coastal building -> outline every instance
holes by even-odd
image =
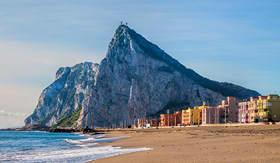
[[[190,125],[191,125],[192,119],[191,121],[192,117],[192,109],[189,108],[185,110],[182,110],[182,124],[183,126]]]
[[[280,96],[278,95],[270,95],[266,96],[260,96],[256,98],[252,97],[251,97],[249,101],[244,101],[239,103],[239,122],[241,123],[245,123],[264,122],[279,122],[280,120]]]
[[[141,119],[137,119],[137,127],[140,128],[144,128],[157,127],[159,126],[160,122],[159,120],[155,119],[146,120],[145,118],[139,118]]]
[[[267,108],[263,107],[266,105],[264,103],[266,102],[267,96],[259,96],[257,101],[258,115],[257,113],[258,121],[259,122],[267,122],[268,120],[268,112]]]
[[[137,127],[140,128],[141,128],[145,127],[146,121],[144,118],[139,118],[141,119],[137,119]]]
[[[257,102],[258,98],[252,97],[251,96],[250,101],[247,102],[248,108],[248,123],[251,123],[258,122],[258,111]]]
[[[175,126],[181,125],[182,121],[182,111],[175,111],[173,115],[174,125]]]
[[[203,108],[203,106],[201,106],[202,112],[202,124],[209,124],[228,123],[233,123],[238,122],[238,105],[237,101],[235,97],[227,97],[225,101],[224,99],[221,103],[221,105],[215,106],[205,106],[205,103]]]
[[[221,110],[219,115],[220,117],[220,123],[233,123],[238,122],[238,114],[239,112],[238,107],[238,103],[236,98],[234,97],[227,97],[227,99],[222,101],[222,104],[217,107]]]
[[[201,111],[202,111],[201,107],[195,107],[192,109],[193,108],[189,108],[186,110],[182,110],[181,114],[182,120],[181,122],[183,126],[190,125],[201,124],[202,119],[201,116]]]
[[[148,120],[148,124],[149,123],[151,127],[158,127],[160,125],[160,121],[156,119],[150,119],[152,120]]]
[[[201,124],[202,118],[202,109],[204,106],[200,107],[194,107],[192,117],[192,124],[197,125]]]
[[[248,102],[246,101],[242,101],[244,102],[239,102],[238,106],[239,106],[238,122],[241,123],[248,123]]]
[[[220,121],[220,109],[216,106],[209,106],[206,108],[202,109],[202,124],[218,124]]]
[[[181,125],[182,115],[182,111],[176,111],[172,114],[169,114],[169,119],[166,120],[169,120],[169,126],[176,126]]]
[[[264,109],[267,109],[268,111],[268,120],[274,122],[279,122],[280,120],[280,96],[278,95],[268,95],[266,100],[264,102]]]
[[[169,122],[170,114],[160,114],[160,126],[165,127],[170,125]]]
[[[257,103],[258,107],[258,111],[259,119],[261,122],[279,122],[280,120],[280,96],[278,95],[269,95],[265,97],[261,96],[259,96],[259,99]]]
[[[176,111],[172,114],[161,114],[160,117],[160,126],[164,127],[167,126],[176,126],[181,125],[182,121],[182,111]]]

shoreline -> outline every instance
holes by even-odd
[[[33,128],[31,127],[11,128],[1,128],[0,131],[37,131],[52,132],[71,133],[81,133],[94,135],[95,134],[104,134],[105,132],[116,131],[129,131],[143,129],[149,129],[147,128],[103,128],[87,129],[67,128],[58,128],[40,127],[38,126]],[[269,125],[273,123],[264,122],[260,122],[258,123],[231,123],[223,124],[225,123],[217,124],[209,124],[199,125],[201,127],[206,127],[225,126],[229,127],[236,126],[252,126],[265,125]],[[189,125],[191,126],[163,126],[165,127],[158,126],[157,128],[161,129],[168,128],[183,128],[194,127],[198,127],[198,125]],[[280,125],[280,122],[277,122],[276,125]],[[154,129],[156,128],[154,127],[150,127]],[[85,131],[85,130],[89,130],[90,131]]]
[[[126,162],[144,163],[148,162],[157,163],[168,162],[166,163],[181,162],[279,162],[280,158],[280,123],[273,124],[256,123],[258,124],[225,124],[201,126],[181,126],[171,127],[149,128],[141,129],[143,128],[130,129],[126,128],[112,129],[104,129],[100,128],[94,131],[99,131],[100,134],[93,133],[73,132],[73,134],[83,135],[89,138],[88,140],[73,140],[74,144],[86,143],[82,146],[92,146],[91,143],[96,142],[99,151],[98,156],[103,149],[105,152],[103,156],[92,157],[93,161],[88,161],[88,163],[96,162],[101,163],[113,162],[117,163]],[[95,152],[93,148],[88,148],[88,156],[94,156]],[[99,141],[98,135],[104,135]],[[83,152],[75,156],[80,157]],[[110,154],[106,156],[106,151]],[[116,151],[111,151],[113,149]]]
[[[106,132],[106,137],[112,137],[129,136],[128,138],[109,143],[103,143],[100,145],[110,145],[114,147],[129,148],[152,148],[152,150],[126,154],[99,159],[88,162],[91,163],[95,162],[99,163],[116,162],[114,163],[129,162],[141,163],[150,162],[158,163],[163,162],[216,162],[279,162],[280,156],[280,124],[268,125],[260,125],[246,125],[224,126],[211,126],[189,127],[161,128],[157,129],[153,128],[147,129],[113,130]]]

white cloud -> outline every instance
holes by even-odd
[[[43,90],[39,87],[30,87],[22,85],[14,84],[13,85],[5,83],[0,83],[0,100],[1,98],[0,104],[1,108],[2,108],[11,112],[31,113],[35,107],[41,91]]]
[[[15,112],[11,112],[4,110],[0,110],[0,128],[17,127],[21,127],[25,124],[23,123],[24,119],[29,115],[27,113]]]
[[[0,116],[2,116],[7,117],[5,116],[10,117],[25,117],[29,114],[27,114],[16,112],[9,112],[4,110],[0,110]]]

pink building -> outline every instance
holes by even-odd
[[[243,123],[247,123],[249,122],[248,117],[248,102],[246,101],[242,101],[244,102],[240,102],[239,105],[238,103],[239,107],[238,122]]]
[[[216,106],[209,106],[206,108],[202,109],[202,124],[216,124],[220,123],[220,116],[221,110]]]
[[[238,107],[238,103],[236,98],[234,97],[227,97],[227,99],[222,101],[222,104],[218,106],[222,111],[223,109],[223,114],[219,114],[221,115],[220,120],[221,118],[221,124],[222,122],[227,123],[234,123],[238,122],[238,114],[239,112]]]
[[[202,110],[202,124],[208,124],[227,123],[233,123],[238,122],[238,105],[237,101],[235,97],[227,97],[227,99],[222,101],[221,105],[217,106],[209,106]]]

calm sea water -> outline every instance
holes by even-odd
[[[105,146],[98,146],[99,143],[116,141],[122,138],[104,138],[104,135],[99,135],[91,136],[68,133],[53,133],[43,132],[11,131],[0,131],[0,162],[55,162],[85,162],[111,156],[128,153],[149,150],[151,149],[147,148],[125,149],[119,147]]]

